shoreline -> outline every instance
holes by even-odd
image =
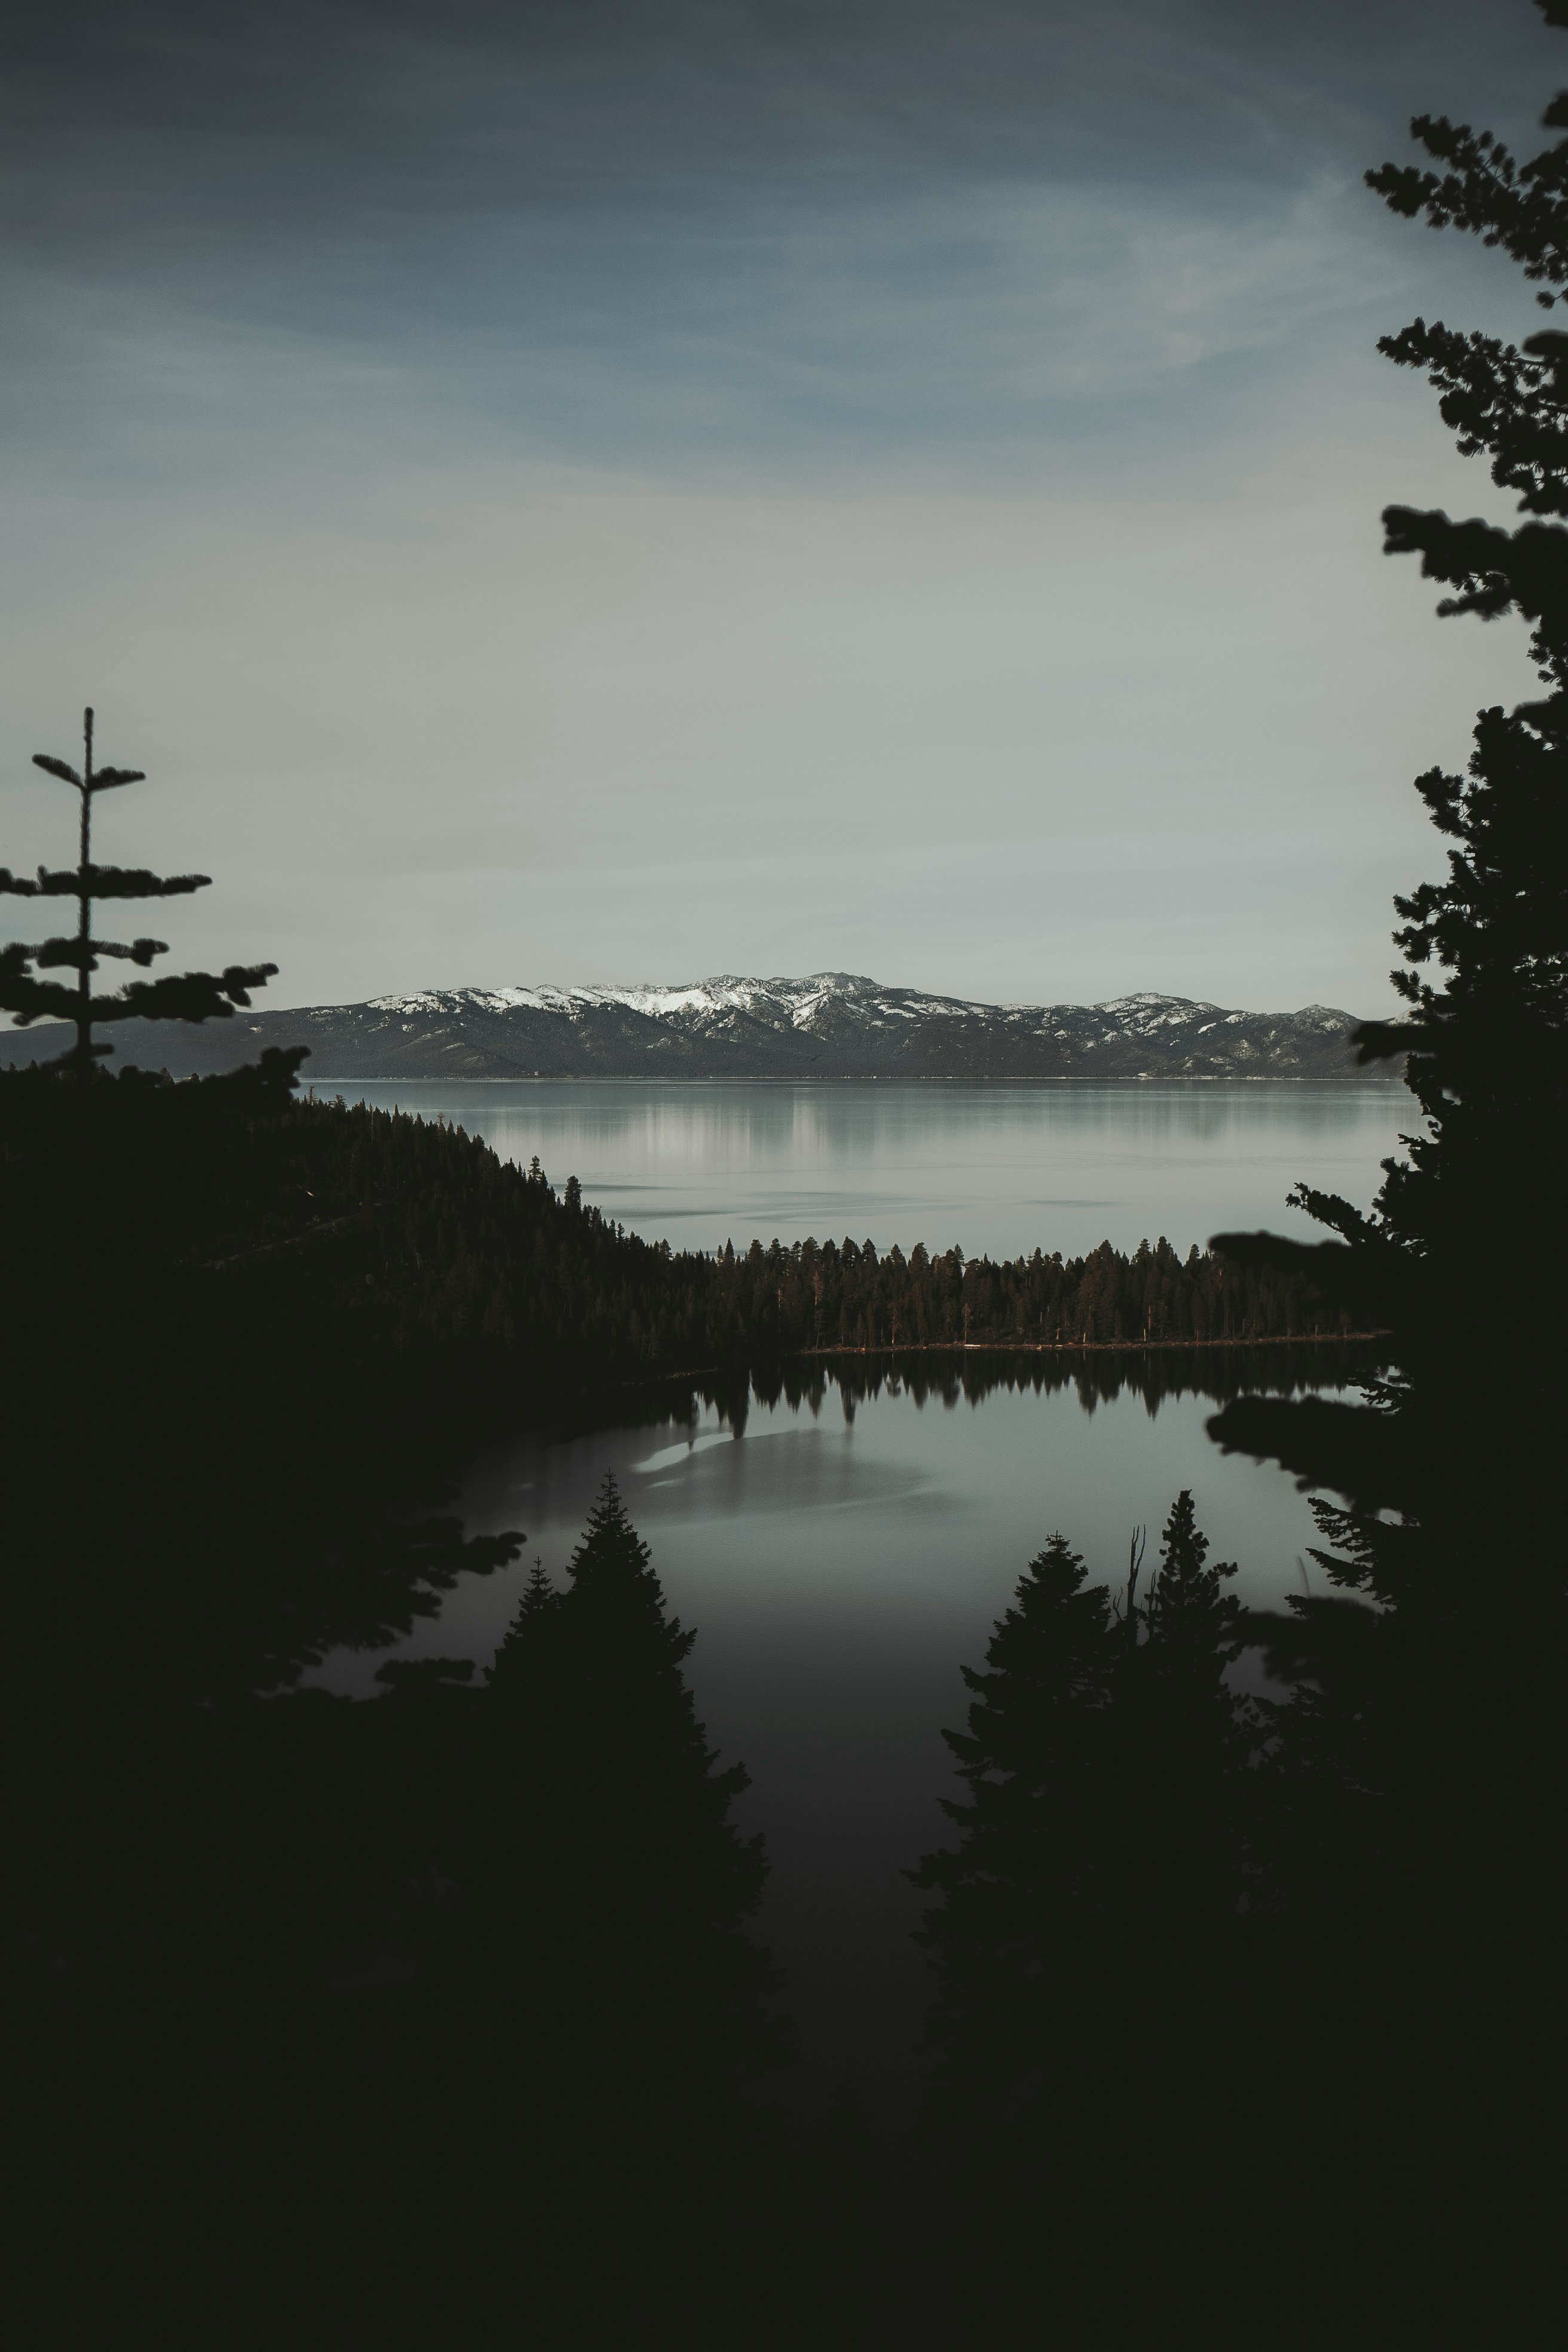
[[[1364,1344],[1393,1338],[1388,1329],[1366,1331],[1322,1332],[1185,1339],[1121,1339],[1088,1341],[958,1340],[855,1348],[844,1345],[795,1351],[791,1360],[814,1360],[837,1356],[998,1353],[1070,1355],[1101,1353],[1153,1353],[1245,1348]]]
[[[1392,1331],[1377,1329],[1345,1333],[1321,1332],[1202,1339],[1127,1339],[1099,1341],[947,1341],[862,1347],[838,1346],[790,1350],[768,1360],[772,1366],[850,1358],[1021,1354],[1059,1356],[1215,1352],[1226,1349],[1365,1345],[1390,1339]],[[636,1374],[606,1382],[594,1382],[581,1392],[586,1394],[714,1379],[752,1379],[752,1364],[711,1363],[706,1365]]]

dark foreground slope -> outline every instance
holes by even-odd
[[[1270,1328],[1305,1305],[1161,1251],[997,1268],[832,1247],[684,1258],[626,1236],[450,1129],[294,1098],[281,1056],[259,1069],[179,1087],[133,1073],[82,1089],[34,1072],[0,1076],[0,1270],[9,1318],[0,1390],[9,1449],[5,1599],[16,1666],[8,1706],[12,1908],[27,2034],[10,2088],[27,2160],[28,2221],[58,2316],[73,2297],[163,2310],[174,2279],[202,2308],[239,2303],[270,2338],[309,2303],[335,2340],[500,2341],[528,2321],[549,2341],[595,2342],[595,2314],[635,2315],[700,2216],[704,2251],[679,2296],[695,2341],[776,2341],[798,2343],[866,2256],[884,2316],[911,2283],[877,2270],[876,2186],[850,2136],[799,2163],[754,2081],[784,2053],[766,1961],[745,1930],[765,1858],[726,1824],[734,1759],[716,1769],[679,1676],[689,1634],[668,1623],[636,1538],[605,1501],[597,1564],[565,1601],[531,1591],[507,1652],[510,1691],[439,1658],[386,1670],[379,1699],[355,1705],[310,1686],[310,1670],[339,1644],[384,1649],[437,1612],[454,1581],[515,1559],[525,1530],[474,1541],[440,1507],[455,1469],[488,1426],[592,1412],[591,1385],[616,1380],[615,1420],[678,1410],[680,1387],[637,1382],[706,1362],[705,1392],[739,1414],[751,1366],[763,1395],[801,1380],[783,1351],[805,1342],[857,1346],[894,1322],[906,1340],[1093,1323],[1097,1334]],[[1000,1377],[1104,1376],[1117,1357],[1012,1355]],[[918,1357],[919,1379],[972,1381],[983,1354]],[[854,1360],[847,1395],[891,1360]]]
[[[458,1575],[490,1572],[516,1556],[522,1531],[473,1541],[440,1507],[465,1440],[591,1361],[595,1332],[569,1344],[585,1297],[636,1334],[664,1265],[448,1133],[294,1104],[283,1061],[184,1087],[130,1076],[81,1087],[26,1073],[0,1079],[0,1270],[8,1312],[0,1393],[8,1442],[4,1599],[14,1668],[7,1707],[9,1954],[26,2024],[8,2081],[15,2133],[26,2149],[22,2220],[45,2341],[93,2341],[109,2310],[164,2337],[270,2341],[592,2341],[600,2306],[626,2300],[691,2200],[712,2220],[721,2250],[682,2300],[694,2315],[771,2259],[773,2221],[794,2191],[777,2133],[747,2086],[787,2045],[766,2005],[770,1967],[745,1931],[765,1863],[726,1821],[739,1774],[716,1771],[679,1669],[687,1643],[607,1502],[595,1558],[504,1691],[440,1660],[384,1678],[378,1700],[354,1705],[309,1686],[309,1670],[338,1644],[383,1648],[436,1612]],[[554,1712],[534,1706],[537,1654]],[[591,2244],[580,2183],[593,2179]]]
[[[129,1021],[115,1033],[122,1059],[182,1076],[234,1069],[268,1047],[308,1046],[312,1080],[638,1076],[668,1077],[1110,1079],[1271,1077],[1367,1082],[1387,1077],[1388,1066],[1357,1067],[1349,1043],[1355,1016],[1317,1004],[1292,1013],[1252,1013],[1145,992],[1095,1006],[999,1006],[886,986],[860,976],[829,972],[800,980],[755,981],[725,976],[679,988],[454,990],[374,1000],[363,1004],[252,1013],[197,1030]],[[48,1058],[66,1040],[42,1026],[9,1040],[15,1059]]]

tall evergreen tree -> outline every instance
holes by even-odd
[[[955,2013],[998,2009],[1002,1981],[1014,1979],[1013,2008],[1032,2006],[1040,1968],[1063,1965],[1068,1919],[1112,1918],[1118,1934],[1132,1911],[1150,1923],[1173,1905],[1190,1924],[1199,1906],[1221,1919],[1234,1907],[1238,1889],[1235,1791],[1246,1775],[1251,1745],[1248,1712],[1229,1689],[1226,1674],[1244,1638],[1244,1612],[1224,1587],[1236,1567],[1209,1563],[1191,1491],[1182,1490],[1163,1532],[1160,1566],[1140,1603],[1133,1566],[1123,1600],[1114,1607],[1107,1586],[1088,1586],[1084,1562],[1059,1533],[1030,1564],[987,1647],[987,1672],[961,1669],[972,1696],[966,1732],[943,1732],[969,1793],[943,1808],[963,1833],[958,1850],[926,1856],[913,1878],[941,1895],[924,1933],[937,1955],[945,2007]],[[958,1988],[976,1969],[996,1978],[982,2002]],[[1229,1866],[1215,1880],[1215,1851],[1228,1832]],[[950,2032],[939,2011],[937,2040]]]
[[[1455,1756],[1454,1721],[1475,1722],[1479,1651],[1514,1639],[1508,1614],[1475,1609],[1476,1562],[1491,1556],[1514,1607],[1559,1626],[1563,1603],[1554,1465],[1563,1392],[1555,1334],[1568,1303],[1568,1277],[1558,1253],[1543,1248],[1529,1283],[1477,1279],[1477,1259],[1503,1230],[1546,1236],[1555,1229],[1568,1138],[1568,530],[1531,519],[1514,530],[1393,507],[1384,516],[1389,551],[1422,553],[1424,572],[1454,588],[1439,614],[1524,616],[1547,694],[1513,709],[1481,712],[1466,775],[1428,772],[1415,786],[1451,848],[1447,877],[1396,899],[1405,966],[1393,976],[1412,1013],[1360,1033],[1363,1055],[1402,1054],[1422,1120],[1403,1163],[1390,1162],[1372,1216],[1303,1187],[1293,1198],[1341,1238],[1314,1249],[1267,1236],[1221,1236],[1216,1245],[1235,1259],[1301,1271],[1394,1328],[1400,1369],[1359,1408],[1248,1399],[1228,1407],[1214,1426],[1223,1443],[1278,1455],[1307,1481],[1338,1488],[1344,1505],[1321,1507],[1331,1579],[1401,1616],[1401,1638],[1380,1652],[1412,1659],[1403,1699],[1426,1717],[1421,1773]],[[1544,331],[1517,344],[1417,320],[1381,346],[1396,363],[1426,371],[1463,454],[1490,456],[1492,476],[1532,518],[1568,515],[1568,336]],[[1568,139],[1521,164],[1489,133],[1421,115],[1411,131],[1441,171],[1388,164],[1366,176],[1395,212],[1479,235],[1544,289],[1568,285]],[[1509,1748],[1538,1714],[1509,1706],[1478,1741],[1475,1766]],[[1412,1644],[1423,1653],[1432,1703],[1421,1707]],[[1549,127],[1568,127],[1567,92],[1546,110]],[[1568,7],[1543,6],[1549,23],[1568,26]],[[1504,1683],[1500,1659],[1487,1677],[1495,1696]],[[1291,1604],[1305,1625],[1314,1604]]]
[[[1243,1888],[1243,1853],[1252,1729],[1249,1711],[1237,1701],[1226,1675],[1242,1643],[1242,1611],[1224,1584],[1237,1573],[1234,1563],[1207,1564],[1208,1539],[1196,1526],[1194,1496],[1185,1488],[1178,1495],[1163,1534],[1160,1561],[1142,1611],[1142,1641],[1121,1651],[1117,1700],[1122,1726],[1121,1755],[1127,1821],[1123,1841],[1131,1863],[1132,1905],[1197,1964],[1228,1927]]]
[[[732,1801],[749,1783],[743,1765],[718,1769],[681,1670],[697,1636],[668,1614],[660,1583],[612,1475],[607,1475],[558,1594],[536,1569],[490,1673],[486,1700],[491,1796],[480,1874],[496,1958],[508,1973],[544,1967],[563,2041],[576,2037],[576,2063],[626,2070],[700,2065],[731,2084],[778,2059],[781,2042],[757,2005],[772,1981],[767,1960],[745,1933],[766,1876],[761,1837],[744,1838],[729,1817]]]
[[[1152,2314],[1173,2291],[1216,2153],[1234,2120],[1219,2087],[1237,1968],[1249,1717],[1224,1681],[1237,1639],[1237,1608],[1222,1588],[1234,1569],[1209,1565],[1190,1493],[1181,1494],[1166,1526],[1160,1570],[1140,1603],[1133,1566],[1119,1608],[1059,1534],[1033,1562],[992,1635],[985,1674],[963,1670],[973,1698],[966,1733],[945,1733],[968,1795],[944,1808],[962,1832],[957,1849],[925,1856],[913,1879],[938,1895],[922,1930],[939,1975],[926,2121],[949,2187],[958,2272],[1009,2296],[1037,2278],[1064,2327]],[[1132,2231],[1107,2184],[1133,2151],[1151,2176],[1164,2173],[1160,2210],[1140,2212]]]
[[[563,2331],[631,2326],[698,2211],[709,2224],[692,2300],[742,2292],[731,2266],[752,2264],[777,2222],[769,2119],[749,2087],[788,2056],[787,2031],[769,2011],[774,1972],[747,1931],[766,1875],[761,1838],[742,1836],[729,1813],[748,1776],[741,1765],[718,1769],[682,1672],[696,1636],[669,1615],[649,1556],[612,1477],[606,1475],[560,1591],[536,1569],[479,1698],[479,1780],[462,1810],[460,1922],[451,1954],[459,1976],[437,2004],[465,2018],[463,2043],[479,2093],[457,2105],[453,2126],[479,2154],[476,2210],[502,2244],[529,2216],[528,2312],[552,2305]]]
[[[921,1932],[937,1968],[939,1994],[930,2038],[942,2056],[935,2084],[937,2105],[951,2128],[967,2113],[984,2129],[1049,2059],[1051,2040],[1062,2031],[1058,2000],[1091,1961],[1105,1875],[1116,1853],[1107,1712],[1113,1685],[1117,1642],[1107,1587],[1087,1585],[1085,1563],[1058,1532],[1030,1563],[987,1645],[985,1671],[960,1669],[972,1697],[965,1731],[943,1731],[967,1794],[942,1806],[962,1834],[957,1848],[926,1855],[911,1877],[938,1896]]]
[[[79,905],[75,936],[56,936],[34,944],[13,943],[0,951],[0,1009],[11,1012],[20,1028],[44,1014],[57,1014],[76,1024],[76,1044],[60,1063],[82,1078],[111,1046],[93,1041],[94,1025],[134,1017],[198,1022],[231,1016],[277,970],[276,965],[230,966],[221,974],[195,972],[130,983],[111,995],[94,995],[91,977],[104,959],[146,967],[167,950],[166,943],[146,936],[128,943],[96,938],[91,926],[95,903],[186,896],[211,883],[203,874],[160,877],[149,870],[96,866],[91,856],[91,816],[95,795],[144,780],[143,772],[94,765],[94,712],[84,710],[81,770],[50,754],[34,754],[34,765],[76,789],[79,801],[79,862],[74,869],[40,869],[31,880],[0,867],[0,894],[33,898],[74,898]],[[29,966],[41,970],[75,969],[75,985],[37,978]]]
[[[1258,1234],[1219,1237],[1231,1258],[1298,1269],[1397,1328],[1405,1382],[1373,1395],[1373,1422],[1250,1403],[1224,1416],[1226,1442],[1257,1442],[1360,1500],[1362,1544],[1343,1576],[1382,1600],[1425,1607],[1444,1583],[1431,1559],[1449,1535],[1462,1550],[1489,1527],[1501,1488],[1520,1534],[1516,1574],[1554,1555],[1554,1503],[1534,1474],[1556,1422],[1556,1361],[1539,1343],[1560,1322],[1568,1275],[1549,1250],[1528,1284],[1476,1281],[1477,1249],[1500,1229],[1552,1233],[1568,1139],[1568,532],[1553,519],[1568,513],[1568,337],[1550,330],[1515,342],[1416,320],[1379,345],[1397,365],[1425,369],[1462,454],[1490,457],[1490,474],[1531,519],[1514,530],[1392,505],[1383,518],[1388,552],[1420,552],[1422,573],[1454,588],[1437,613],[1524,616],[1546,694],[1512,710],[1482,710],[1465,777],[1432,769],[1415,786],[1451,848],[1447,876],[1396,898],[1405,965],[1394,976],[1412,1016],[1360,1030],[1363,1057],[1405,1054],[1405,1077],[1423,1115],[1405,1163],[1390,1162],[1373,1217],[1304,1187],[1294,1200],[1341,1236],[1315,1252]],[[1440,169],[1383,163],[1367,180],[1395,213],[1471,233],[1515,260],[1550,309],[1568,283],[1568,138],[1521,163],[1490,132],[1418,114],[1412,134]],[[1419,1555],[1394,1531],[1379,1534],[1377,1511],[1415,1504],[1439,1462],[1447,1491]],[[1533,1383],[1511,1383],[1505,1401],[1465,1391],[1465,1372],[1479,1351],[1532,1364]],[[1546,127],[1568,128],[1568,90],[1547,108]],[[1550,25],[1568,26],[1568,6],[1538,0]]]
[[[1276,1669],[1299,1684],[1298,1702],[1275,1713],[1271,1833],[1262,1848],[1265,1906],[1279,1922],[1279,2009],[1294,2019],[1298,2073],[1314,2086],[1320,2151],[1352,2131],[1380,2150],[1400,2224],[1464,2245],[1498,2189],[1527,2201],[1538,2185],[1521,2156],[1546,2048],[1528,2022],[1549,1999],[1563,1958],[1562,1814],[1568,1781],[1561,1681],[1565,1624],[1558,1463],[1565,1389],[1557,1339],[1568,1294],[1555,1234],[1568,1139],[1568,336],[1546,330],[1515,342],[1417,320],[1381,346],[1394,363],[1426,372],[1463,455],[1482,456],[1529,519],[1513,530],[1396,506],[1384,510],[1385,545],[1449,588],[1438,614],[1524,618],[1545,693],[1515,708],[1480,712],[1466,774],[1428,772],[1415,786],[1450,850],[1446,876],[1396,899],[1406,1017],[1362,1031],[1365,1056],[1401,1053],[1421,1119],[1404,1164],[1390,1162],[1372,1216],[1304,1189],[1296,1200],[1340,1236],[1314,1250],[1268,1236],[1221,1236],[1231,1257],[1300,1271],[1391,1327],[1398,1370],[1355,1405],[1242,1399],[1211,1424],[1223,1444],[1280,1459],[1320,1494],[1321,1561],[1337,1592],[1297,1599],[1269,1630]],[[1520,163],[1491,133],[1420,115],[1411,131],[1436,168],[1386,164],[1367,178],[1396,214],[1472,233],[1515,261],[1549,310],[1568,285],[1568,139]],[[1538,1244],[1539,1268],[1527,1283],[1497,1277],[1500,1238],[1523,1234]],[[1384,2024],[1375,2048],[1352,2056],[1358,2006],[1376,1991]],[[1568,92],[1546,110],[1547,127],[1568,129]],[[1568,27],[1568,8],[1548,0],[1547,22]]]
[[[1142,1611],[1146,1635],[1143,1650],[1153,1712],[1162,1717],[1172,1742],[1170,1770],[1216,1779],[1232,1767],[1237,1748],[1235,1706],[1224,1673],[1241,1647],[1243,1613],[1238,1601],[1224,1586],[1237,1572],[1235,1563],[1208,1563],[1209,1540],[1197,1527],[1193,1493],[1185,1488],[1179,1493],[1163,1533],[1160,1560]]]
[[[1368,1422],[1252,1402],[1222,1418],[1224,1438],[1280,1454],[1309,1476],[1317,1472],[1360,1505],[1358,1542],[1340,1574],[1384,1602],[1445,1609],[1448,1580],[1433,1564],[1446,1546],[1465,1557],[1491,1530],[1500,1486],[1518,1534],[1514,1575],[1528,1579],[1533,1560],[1553,1590],[1555,1498],[1539,1475],[1557,1419],[1554,1333],[1568,1298],[1568,1274],[1548,1250],[1528,1285],[1475,1280],[1476,1252],[1500,1230],[1553,1231],[1568,1136],[1568,530],[1535,519],[1512,530],[1394,506],[1384,514],[1388,552],[1420,552],[1423,572],[1454,588],[1440,614],[1522,615],[1547,694],[1537,701],[1481,712],[1466,775],[1428,771],[1415,787],[1451,848],[1447,877],[1396,899],[1405,966],[1392,976],[1412,1013],[1359,1033],[1363,1057],[1406,1054],[1406,1079],[1423,1116],[1404,1163],[1390,1162],[1373,1216],[1303,1187],[1294,1200],[1342,1237],[1314,1251],[1264,1236],[1220,1236],[1231,1257],[1300,1269],[1395,1328],[1404,1380],[1373,1394]],[[1426,370],[1464,455],[1490,455],[1492,478],[1532,517],[1568,515],[1568,337],[1549,330],[1514,343],[1418,320],[1380,346],[1397,364]],[[1542,289],[1568,285],[1568,139],[1521,165],[1490,133],[1419,115],[1411,131],[1442,172],[1387,163],[1366,177],[1396,213],[1468,230],[1510,256]],[[1531,1368],[1531,1379],[1468,1392],[1466,1370],[1488,1357]],[[1416,1523],[1420,1488],[1428,1507],[1419,1549],[1379,1523],[1389,1506]],[[1549,127],[1568,127],[1567,92],[1546,110]],[[1548,23],[1568,26],[1568,8],[1542,0]]]

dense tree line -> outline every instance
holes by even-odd
[[[729,1354],[804,1349],[1215,1344],[1351,1332],[1351,1319],[1343,1307],[1324,1306],[1300,1276],[1267,1266],[1239,1267],[1194,1245],[1184,1258],[1163,1238],[1127,1255],[1106,1242],[1083,1257],[1035,1253],[1009,1262],[967,1257],[960,1247],[934,1255],[917,1244],[907,1255],[896,1244],[881,1255],[871,1242],[752,1245],[742,1255],[728,1245],[717,1261],[715,1321]]]

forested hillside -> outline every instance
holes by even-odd
[[[378,1110],[301,1099],[290,1092],[289,1057],[275,1056],[261,1071],[177,1086],[130,1073],[80,1098],[47,1077],[17,1072],[5,1080],[9,1144],[1,1176],[10,1233],[30,1237],[10,1272],[13,1310],[47,1357],[67,1289],[90,1279],[117,1317],[173,1352],[268,1357],[310,1383],[328,1362],[373,1391],[395,1377],[405,1402],[452,1413],[673,1370],[752,1367],[818,1349],[1152,1346],[1342,1335],[1354,1327],[1344,1307],[1323,1307],[1306,1277],[1144,1242],[1131,1258],[1104,1244],[1083,1258],[1044,1253],[1005,1263],[829,1239],[684,1255],[626,1234],[583,1202],[574,1179],[558,1193],[540,1168],[521,1171],[458,1129]]]

